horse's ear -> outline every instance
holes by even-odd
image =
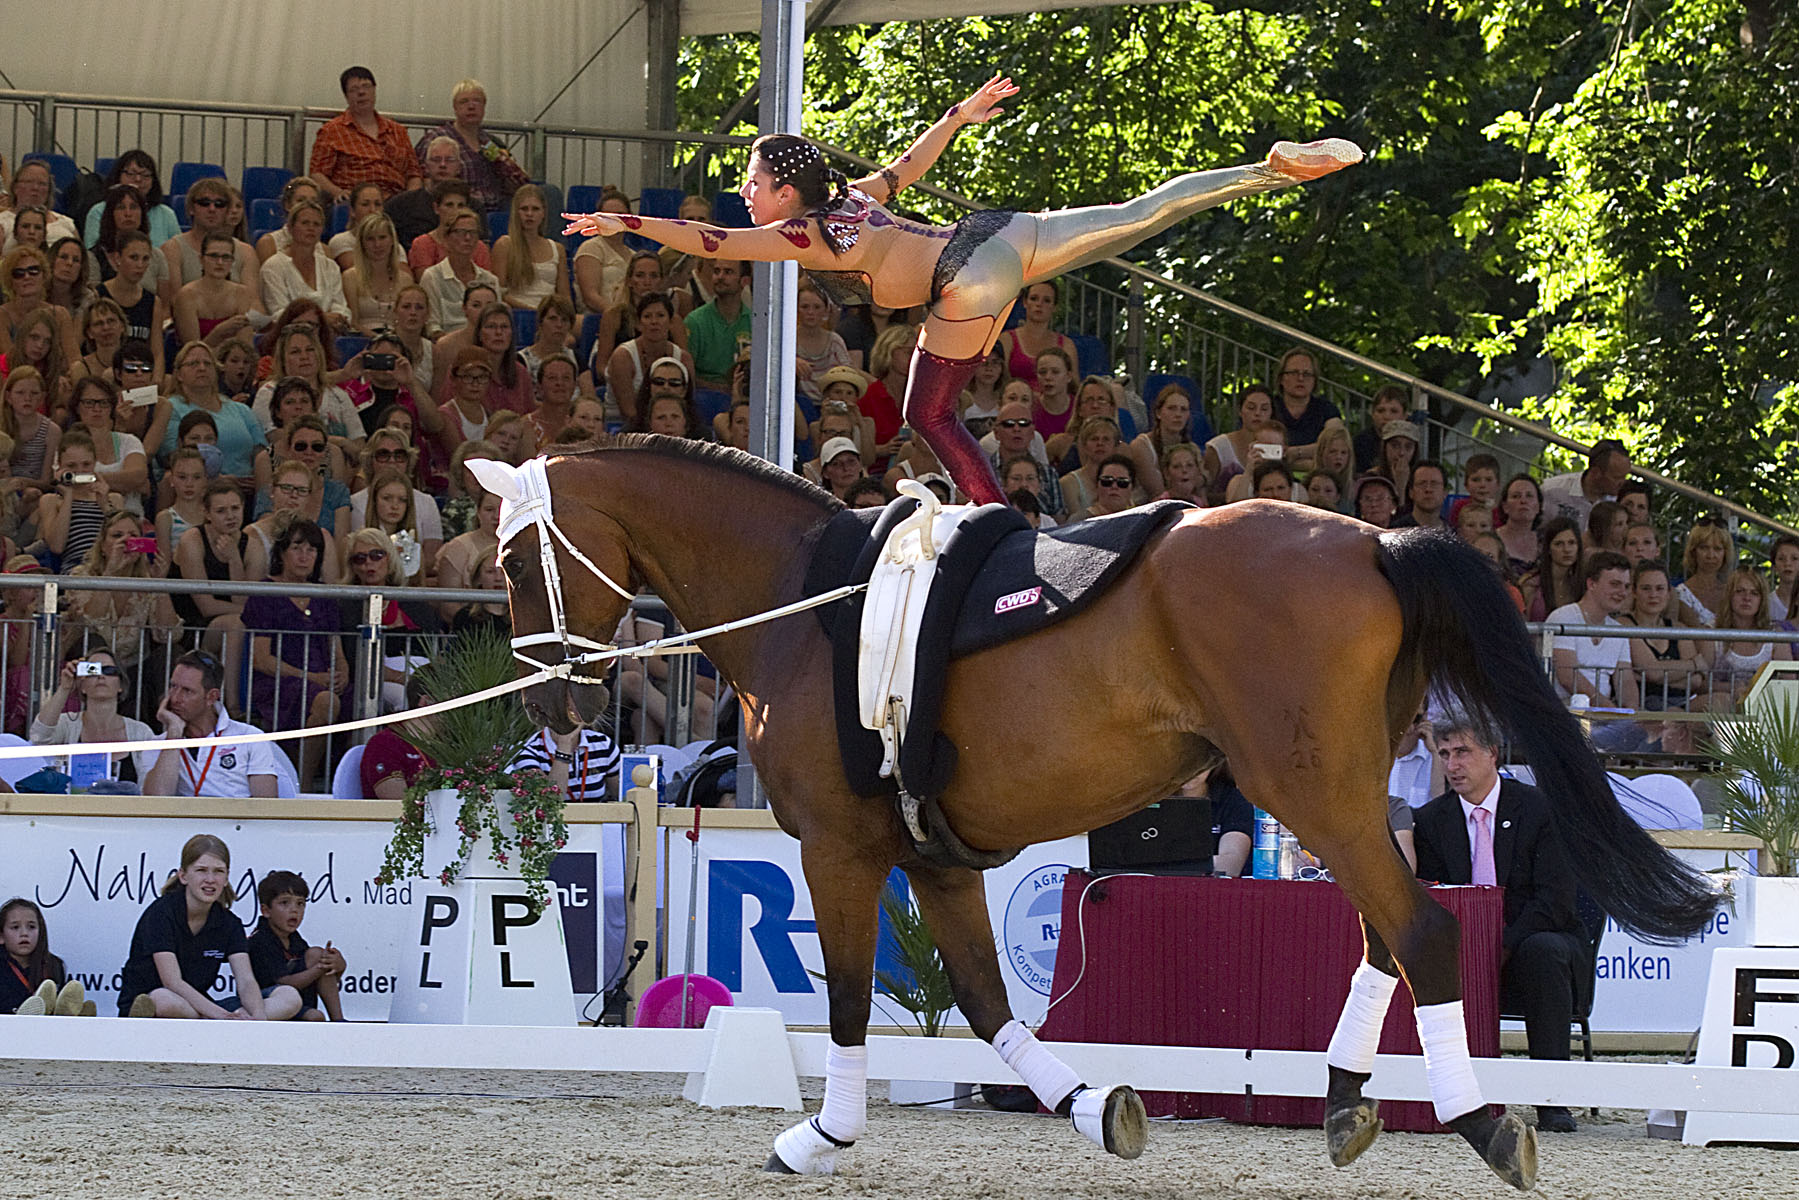
[[[517,470],[509,464],[498,460],[469,458],[464,464],[474,475],[484,489],[497,495],[504,501],[515,503],[521,498]]]

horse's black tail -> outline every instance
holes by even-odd
[[[1484,558],[1457,538],[1439,531],[1404,530],[1379,535],[1379,566],[1397,594],[1404,621],[1399,663],[1425,678],[1431,687],[1459,701],[1474,720],[1522,749],[1552,807],[1557,829],[1579,881],[1608,914],[1630,931],[1651,941],[1672,942],[1696,934],[1719,906],[1722,894],[1705,876],[1683,863],[1649,837],[1619,805],[1600,762],[1543,671],[1517,610]]]

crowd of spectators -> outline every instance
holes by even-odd
[[[157,720],[170,667],[186,650],[217,657],[222,719],[297,729],[327,723],[347,711],[346,633],[365,616],[311,585],[484,587],[498,584],[491,569],[497,508],[464,467],[476,456],[517,463],[551,447],[635,430],[749,446],[748,264],[658,251],[616,234],[565,249],[548,194],[483,127],[486,91],[473,79],[451,89],[452,119],[416,135],[377,110],[374,73],[352,66],[339,77],[346,108],[318,132],[307,173],[282,189],[283,224],[251,242],[241,195],[222,178],[196,180],[178,222],[152,155],[133,149],[116,159],[97,203],[69,216],[56,211],[47,167],[28,161],[7,178],[0,264],[0,550],[10,571],[143,579],[142,589],[72,594],[62,616],[70,662],[101,663],[119,677],[105,711],[135,722]],[[1295,346],[1231,397],[1235,428],[1194,438],[1208,398],[1177,381],[1140,397],[1115,378],[1081,374],[1074,340],[1058,329],[1059,283],[1033,283],[961,399],[960,416],[988,453],[1010,502],[1042,530],[1106,515],[1164,497],[1209,507],[1258,499],[1309,505],[1384,527],[1446,527],[1486,554],[1523,616],[1565,623],[1787,628],[1799,571],[1799,541],[1777,545],[1772,579],[1745,570],[1727,529],[1701,521],[1670,564],[1624,448],[1602,441],[1585,470],[1539,480],[1480,453],[1454,465],[1429,457],[1430,436],[1403,387],[1379,388],[1363,417],[1328,398],[1314,353]],[[960,500],[936,455],[905,426],[902,404],[922,313],[871,306],[841,309],[805,282],[797,295],[795,462],[807,477],[850,506],[885,504],[906,477]],[[1699,643],[1672,633],[1662,651],[1646,639],[1558,640],[1557,685],[1597,706],[1710,709],[1732,704],[1761,660],[1788,655],[1786,644]],[[390,605],[383,694],[400,707],[408,668],[447,632],[505,621],[504,608],[447,601]],[[35,712],[7,657],[6,730],[56,730],[106,686],[58,689]],[[162,595],[161,577],[308,585],[290,596]],[[329,768],[322,743],[289,744],[304,785],[321,786]],[[640,737],[663,721],[652,678],[631,693]],[[1658,744],[1655,726],[1621,722],[1610,735],[1622,749]],[[31,592],[7,591],[7,628],[29,616]],[[629,212],[631,198],[607,187],[600,207]],[[682,214],[706,216],[707,199],[691,196]]]

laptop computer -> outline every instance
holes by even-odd
[[[1216,849],[1212,826],[1210,798],[1178,796],[1167,798],[1121,820],[1088,832],[1090,873],[1094,874],[1137,873],[1180,875],[1210,875]]]

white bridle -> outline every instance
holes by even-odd
[[[609,655],[617,647],[568,631],[561,579],[554,543],[559,543],[571,556],[628,603],[635,595],[610,577],[571,542],[554,521],[552,494],[545,470],[545,460],[539,456],[516,468],[498,460],[470,459],[465,464],[486,489],[502,497],[502,507],[497,534],[501,551],[522,530],[535,526],[538,534],[538,549],[550,617],[550,628],[542,633],[511,637],[514,658],[535,667],[552,669],[573,683],[607,684],[607,677],[575,673],[577,668],[595,660],[594,655]],[[544,644],[560,644],[564,657],[561,664],[549,664],[520,651]]]
[[[501,551],[522,530],[534,526],[538,533],[539,554],[552,626],[546,632],[512,637],[513,657],[549,675],[584,684],[609,684],[608,676],[586,673],[581,669],[621,658],[698,652],[694,644],[703,639],[731,633],[831,603],[867,588],[865,584],[848,584],[768,611],[629,647],[620,647],[568,632],[559,565],[551,538],[619,596],[630,603],[636,596],[609,576],[576,547],[555,523],[545,460],[539,456],[516,468],[497,460],[471,459],[464,463],[485,488],[503,499],[497,534]],[[544,663],[520,650],[546,644],[560,644],[564,657],[562,663]]]

